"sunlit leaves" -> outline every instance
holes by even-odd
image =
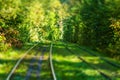
[[[31,4],[29,8],[29,11],[27,17],[28,20],[31,24],[32,22],[34,26],[39,26],[40,24],[40,22],[41,24],[44,18],[44,14],[43,9],[41,5],[38,1],[36,1],[32,3]]]
[[[19,10],[20,2],[20,0],[5,0],[0,2],[1,4],[0,14],[2,17],[6,19],[10,19],[12,16],[12,18],[16,18],[16,14]]]
[[[99,1],[91,0],[0,0],[0,27],[4,27],[5,31],[1,33],[7,34],[4,37],[10,41],[10,39],[21,40],[24,44],[24,42],[35,41],[54,40],[58,40],[62,39],[67,41],[85,45],[90,46],[94,48],[98,48],[105,49],[111,44],[117,44],[113,42],[115,41],[119,42],[118,41],[120,35],[119,30],[120,23],[118,19],[120,18],[119,12],[120,7],[118,3],[119,3],[119,0],[97,0]],[[112,20],[112,25],[110,19],[112,17],[117,20]],[[13,29],[11,32],[11,28]]]
[[[114,48],[111,49],[113,49],[115,53],[113,54],[118,53],[119,55],[120,47],[120,20],[119,19],[117,20],[118,19],[113,19],[111,20],[112,24],[110,26],[113,30],[114,35],[113,39],[114,37],[114,44],[110,46]]]
[[[112,19],[112,24],[111,25],[112,29],[119,30],[120,28],[120,20]]]

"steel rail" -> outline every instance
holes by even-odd
[[[23,56],[19,59],[11,71],[7,77],[6,80],[10,80],[11,77],[20,63],[24,58],[34,47],[38,45],[38,43],[36,44],[29,49],[27,49],[29,50],[25,52]]]
[[[50,61],[49,59],[50,63],[50,65],[52,73],[53,79],[56,80],[57,80],[54,69],[52,59],[52,50],[53,44],[51,43],[49,56]]]

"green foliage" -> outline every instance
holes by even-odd
[[[82,45],[88,46],[106,53],[109,51],[111,55],[112,54],[118,54],[119,52],[119,31],[119,24],[118,26],[120,16],[120,7],[119,5],[120,1],[118,0],[33,0],[3,0],[5,1],[0,0],[0,28],[3,30],[0,30],[0,41],[5,42],[2,44],[11,44],[11,46],[16,46],[18,47],[23,44],[27,42],[31,42],[38,41],[38,42],[43,41],[52,41],[61,40],[76,43]],[[113,50],[112,46],[116,48]],[[5,34],[2,37],[1,34]],[[3,39],[4,36],[6,40]],[[118,27],[116,28],[116,24]]]
[[[116,0],[112,1],[108,0],[104,0],[104,2],[101,0],[96,1],[92,0],[90,1],[85,1],[82,7],[81,8],[80,15],[81,13],[81,18],[85,26],[83,29],[82,40],[83,38],[83,44],[89,46],[93,47],[94,48],[101,49],[101,51],[113,56],[118,55],[119,51],[119,45],[118,47],[119,40],[115,40],[116,33],[120,31],[116,31],[114,27],[110,27],[113,23],[113,21],[111,25],[111,18],[119,18],[119,14],[118,14],[119,12],[118,7],[119,9],[118,1]],[[114,50],[112,49],[114,47]],[[108,47],[113,47],[111,48]],[[117,46],[116,44],[117,42]]]
[[[117,55],[120,55],[120,20],[118,19],[119,20],[113,19],[112,20],[112,24],[110,26],[113,30],[114,35],[113,40],[114,38],[114,43],[110,44],[109,47],[110,48],[109,51],[113,53],[110,55],[115,56],[119,59],[120,59],[120,56]]]
[[[110,23],[109,19],[110,17],[110,10],[106,7],[109,5],[105,4],[102,4],[102,2],[96,2],[94,0],[90,1],[87,5],[86,3],[83,5],[81,10],[82,20],[86,26],[84,29],[84,34],[88,34],[85,36],[84,35],[85,39],[84,41],[86,42],[86,40],[90,42],[88,43],[87,44],[87,45],[91,45],[95,47],[106,48],[109,44],[110,42],[111,44],[112,37],[113,36],[111,28],[109,27]],[[108,39],[111,39],[111,40],[108,41]]]
[[[114,24],[114,26],[114,27],[110,25],[113,25],[113,22],[113,20],[111,24],[111,18],[117,19],[118,21],[115,23],[115,20],[114,23],[115,24],[118,23],[119,23],[119,19],[120,17],[119,13],[120,13],[118,9],[120,8],[119,4],[119,0],[100,0],[94,1],[96,0],[91,0],[73,1],[72,0],[67,2],[72,5],[69,6],[70,17],[67,17],[64,22],[64,40],[67,41],[77,43],[81,45],[88,46],[103,52],[108,54],[109,55],[116,56],[114,55],[119,55],[119,38],[120,36],[117,34],[119,34],[119,30],[118,27],[116,31],[115,26]],[[73,3],[76,3],[76,5],[71,4]],[[114,47],[115,48],[114,50],[112,49]],[[117,26],[119,26],[118,24]],[[117,39],[116,37],[117,35]],[[111,48],[109,47],[113,47]]]
[[[35,41],[52,40],[59,40],[63,34],[61,34],[62,32],[62,21],[65,17],[67,15],[65,5],[61,4],[62,3],[58,0],[49,0],[51,1],[45,0],[33,0],[35,1],[29,0],[8,0],[3,0],[5,1],[0,1],[1,6],[0,9],[0,26],[3,30],[0,33],[1,34],[5,34],[5,36],[4,37],[8,40],[5,40],[5,43],[9,43],[14,46],[16,46],[16,41],[23,43],[29,42],[31,41]]]

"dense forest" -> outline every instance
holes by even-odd
[[[103,53],[111,57],[115,57],[116,59],[120,58],[120,6],[120,0],[0,0],[0,51],[4,51],[11,47],[15,47],[20,48],[27,42],[33,42],[54,41],[63,41],[67,42],[74,43],[85,46]]]

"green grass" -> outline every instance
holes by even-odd
[[[29,53],[20,64],[13,75],[11,79],[12,80],[24,80],[25,76],[26,76],[29,65],[29,63],[31,60],[31,59],[35,53],[35,51],[33,50],[30,52]]]
[[[14,48],[7,49],[6,51],[0,52],[0,80],[6,80],[7,77],[12,69],[15,65],[17,61],[21,58],[28,49],[34,45],[34,44],[29,45],[31,44],[27,45],[25,45],[21,48],[20,49]],[[24,67],[20,70],[18,71],[22,73],[24,71],[25,67]],[[21,66],[23,66],[22,64]]]
[[[120,69],[113,66],[107,63],[99,57],[98,56],[101,56],[99,55],[98,54],[97,52],[90,51],[92,50],[86,49],[89,51],[87,52],[77,47],[76,46],[76,45],[69,44],[71,45],[68,44],[69,48],[73,51],[74,51],[75,54],[81,57],[87,61],[89,63],[97,67],[98,69],[99,70],[104,73],[108,75],[109,76],[114,80],[120,79]],[[93,56],[88,53],[88,52],[92,52],[93,53],[98,55],[96,58],[96,56]],[[107,60],[111,61],[110,57],[109,59],[108,57]],[[103,56],[102,56],[101,57],[107,58]]]
[[[28,68],[29,70],[31,60],[34,56],[36,52],[36,50],[39,48],[37,47],[38,48],[31,50],[33,51],[30,51],[29,55],[27,55],[23,61],[20,63],[23,64],[19,66],[14,74],[14,78],[13,76],[11,80],[25,80],[25,78],[27,74]],[[46,52],[44,54],[44,58],[42,62],[42,66],[40,72],[40,74],[39,75],[42,80],[52,80],[50,67],[49,66],[49,59],[48,61],[49,57],[48,58],[49,51],[49,47],[47,47]],[[40,59],[41,51],[39,51],[36,58],[38,60],[33,64],[37,64],[33,67],[35,68],[35,66],[37,70],[38,64],[37,66],[38,63],[39,57]],[[30,80],[37,80],[37,76],[36,73],[32,72],[30,78]],[[35,71],[35,69],[32,70]],[[44,45],[43,43],[42,45]]]
[[[72,54],[66,50],[62,44],[57,44],[57,46],[54,45],[53,50],[53,61],[55,69],[56,75],[58,80],[81,80],[79,79],[86,80],[105,80],[97,71],[93,69],[83,62],[76,57],[76,54]]]
[[[98,57],[93,56],[89,54],[85,51],[77,47],[76,48],[76,44],[67,44],[69,49],[71,49],[74,53],[75,54],[70,53],[64,46],[64,43],[60,42],[58,42],[53,45],[53,64],[54,66],[57,79],[58,80],[94,80],[105,80],[105,78],[98,72],[85,63],[76,56],[78,55],[84,59],[89,63],[97,67],[98,69],[99,70],[110,76],[113,80],[119,80],[120,78],[120,69],[116,68],[105,62]],[[16,62],[33,44],[29,44],[29,45],[24,47],[20,49],[9,49],[9,50],[5,52],[1,52],[0,55],[0,80],[5,80],[8,75],[8,74],[14,66]],[[23,64],[21,66],[20,64],[14,74],[14,76],[12,76],[11,80],[24,80],[28,70],[31,59],[34,55],[35,54],[38,47],[37,47],[30,51],[29,53],[21,63]],[[48,45],[44,58],[42,65],[41,72],[40,71],[40,76],[42,80],[52,80],[52,77],[49,65],[49,56],[48,58],[50,44],[46,44],[42,43],[41,46],[44,45]],[[86,49],[90,51],[91,51],[99,56],[101,56],[109,60],[109,61],[118,62],[120,62],[112,59],[103,55],[99,55],[100,53],[95,52],[87,48]],[[36,79],[36,75],[32,73],[31,80],[35,80]],[[41,52],[39,52],[39,54],[40,56]],[[39,55],[38,57],[39,59]]]
[[[25,50],[11,49],[7,50],[9,51],[4,52],[0,52],[0,80],[5,80],[11,70],[16,63],[17,60],[22,56],[25,51]]]

